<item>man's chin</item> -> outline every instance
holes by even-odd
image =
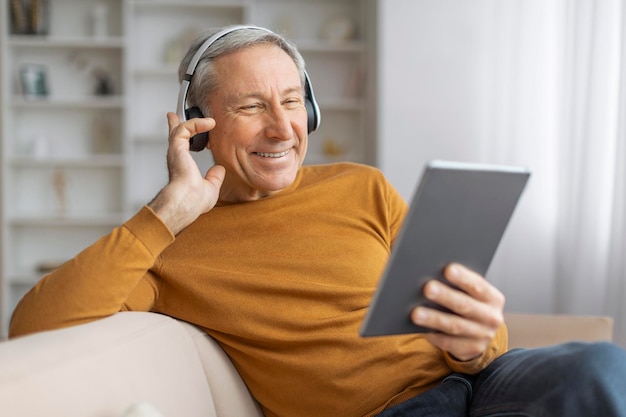
[[[270,175],[266,177],[259,181],[257,189],[266,191],[270,194],[276,193],[281,191],[291,186],[294,182],[296,178],[297,174],[297,170],[292,170],[292,171],[274,175]]]

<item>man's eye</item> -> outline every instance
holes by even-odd
[[[260,109],[261,109],[261,105],[257,103],[253,103],[255,104],[251,104],[245,105],[240,107],[240,110],[250,112],[256,111]]]
[[[299,98],[291,98],[284,101],[284,104],[289,107],[294,107],[299,106],[302,102],[303,101]]]

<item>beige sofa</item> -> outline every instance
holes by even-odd
[[[225,354],[213,340],[194,326],[157,313],[118,313],[106,319],[61,330],[40,333],[0,343],[0,416],[23,417],[120,417],[124,416],[203,417],[215,416],[258,417],[263,415]],[[612,322],[607,318],[507,314],[512,347],[529,347],[569,340],[611,340]]]

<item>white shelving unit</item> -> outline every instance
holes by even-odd
[[[244,23],[264,26],[285,34],[296,43],[303,55],[322,111],[322,127],[310,137],[307,163],[323,163],[346,160],[373,164],[375,160],[376,0],[49,0],[49,30],[47,35],[11,34],[11,0],[0,0],[0,55],[1,139],[0,143],[2,204],[0,208],[0,338],[6,334],[9,317],[19,298],[41,277],[45,269],[67,259],[126,219],[154,196],[167,180],[165,157],[167,142],[166,112],[174,111],[178,92],[177,65],[190,39],[208,27]],[[27,63],[45,65],[49,93],[44,97],[25,97],[19,70]],[[96,76],[103,71],[110,76],[112,91],[105,95],[96,94]],[[106,35],[94,34],[92,18],[96,10],[106,13]],[[202,170],[212,165],[210,153],[205,151],[194,155]]]
[[[90,20],[97,0],[53,0],[48,2],[49,29],[44,35],[14,33],[11,16],[13,6],[19,2],[3,0],[0,12],[1,96],[2,130],[1,134],[2,208],[1,222],[2,238],[0,289],[0,337],[6,335],[10,313],[21,296],[39,279],[46,269],[65,260],[124,220],[128,207],[124,193],[126,170],[124,127],[126,118],[126,39],[122,0],[98,0],[107,10],[107,33],[101,37],[91,32]],[[44,69],[46,94],[28,94],[21,71],[25,66],[34,64]],[[98,79],[107,74],[110,88],[96,95]],[[29,1],[23,3],[27,14]]]

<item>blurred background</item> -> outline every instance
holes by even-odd
[[[204,28],[235,23],[253,23],[285,33],[302,51],[322,110],[322,128],[312,135],[307,164],[349,160],[378,166],[408,201],[427,161],[439,159],[525,166],[533,174],[487,275],[506,295],[508,311],[613,316],[617,343],[626,346],[626,271],[625,142],[624,138],[625,8],[621,0],[138,0],[0,0],[1,175],[1,335],[16,301],[41,275],[129,217],[165,183],[166,112],[174,110],[178,88],[176,66],[190,40]],[[196,155],[201,168],[212,164],[207,151]]]

